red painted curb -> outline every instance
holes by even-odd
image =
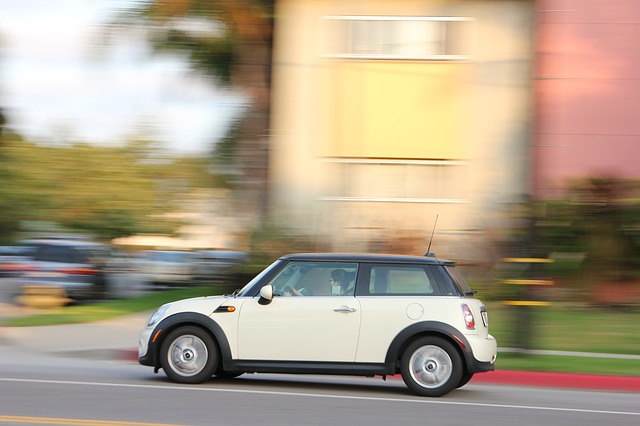
[[[121,350],[116,350],[115,353],[115,357],[117,360],[130,361],[138,362],[138,351],[135,349],[125,350],[127,349],[123,349]]]
[[[473,383],[485,383],[506,384],[524,386],[532,386],[566,388],[581,389],[604,390],[610,390],[640,392],[640,377],[596,375],[561,373],[498,370],[496,371],[476,374],[471,381]]]

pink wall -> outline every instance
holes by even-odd
[[[535,118],[532,153],[534,171],[532,181],[534,197],[559,196],[569,179],[605,174],[620,177],[640,178],[640,0],[536,0],[537,22],[535,89]]]

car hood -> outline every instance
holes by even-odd
[[[227,296],[202,296],[204,297],[199,297],[184,299],[169,303],[169,308],[164,316],[166,317],[181,312],[196,312],[208,316],[217,308],[226,301],[234,298]]]

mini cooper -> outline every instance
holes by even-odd
[[[265,269],[244,287],[230,295],[192,298],[165,304],[152,314],[139,338],[139,363],[162,370],[171,381],[193,384],[205,381],[212,377],[233,378],[245,373],[274,373],[385,376],[400,374],[407,387],[418,395],[435,397],[444,395],[468,382],[474,374],[493,370],[497,352],[496,340],[489,334],[487,309],[470,288],[452,262],[428,256],[373,255],[369,254],[293,254],[281,257]]]

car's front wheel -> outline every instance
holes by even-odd
[[[406,385],[416,393],[423,396],[438,397],[448,393],[457,387],[462,378],[463,368],[461,356],[452,344],[440,337],[423,337],[410,344],[405,351],[401,359],[401,375]]]
[[[216,345],[212,337],[206,332],[200,328],[192,326],[185,326],[172,331],[165,339],[161,346],[160,355],[160,363],[167,376],[174,382],[194,384],[203,382],[212,376],[218,365],[219,358]]]

